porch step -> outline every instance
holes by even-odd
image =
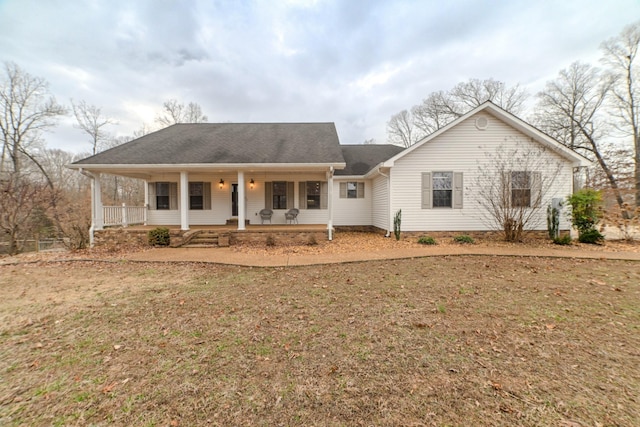
[[[224,233],[220,234],[215,232],[207,231],[202,231],[193,236],[186,244],[182,245],[183,247],[192,248],[211,248],[224,247],[229,246],[229,235]]]

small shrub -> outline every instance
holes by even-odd
[[[170,243],[170,236],[169,229],[164,227],[160,227],[153,229],[148,232],[148,243],[153,246],[168,246]]]
[[[583,243],[594,244],[600,244],[604,241],[604,237],[597,229],[593,229],[593,228],[582,232],[579,235],[579,239],[578,237],[579,242]]]
[[[314,234],[309,235],[309,236],[307,244],[310,246],[317,246],[318,244],[315,234]]]
[[[553,240],[554,244],[561,245],[567,245],[571,244],[572,240],[571,236],[567,234],[562,236],[556,237]]]
[[[457,235],[459,236],[455,236],[453,240],[457,243],[467,244],[471,244],[475,243],[475,241],[471,236],[467,235]]]
[[[427,245],[435,245],[437,244],[434,238],[429,236],[422,236],[418,239],[417,243]]]
[[[266,246],[271,247],[277,246],[276,245],[276,241],[274,236],[270,234],[266,238]]]

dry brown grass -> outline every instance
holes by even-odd
[[[640,418],[640,266],[638,262],[477,256],[453,256],[409,260],[291,268],[247,268],[197,264],[148,264],[85,262],[0,265],[0,425],[265,425],[372,425],[635,426]]]

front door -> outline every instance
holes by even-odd
[[[239,184],[236,183],[232,184],[231,198],[232,208],[232,217],[237,217],[238,215],[238,185]]]

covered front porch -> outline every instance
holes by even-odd
[[[142,179],[145,183],[144,206],[102,206],[101,173],[116,174],[115,171],[84,171],[92,180],[92,234],[107,227],[119,226],[128,227],[132,232],[140,227],[155,228],[160,226],[184,232],[195,230],[215,230],[221,233],[235,231],[241,232],[251,227],[251,233],[288,232],[296,229],[298,233],[310,228],[315,234],[320,226],[324,230],[325,238],[331,240],[333,227],[333,209],[332,204],[333,168],[299,167],[287,170],[269,171],[257,169],[246,171],[212,170],[208,168],[174,171],[134,171],[118,170],[117,174]],[[293,221],[286,215],[293,207],[299,212]],[[271,212],[270,218],[260,214],[264,208]]]

